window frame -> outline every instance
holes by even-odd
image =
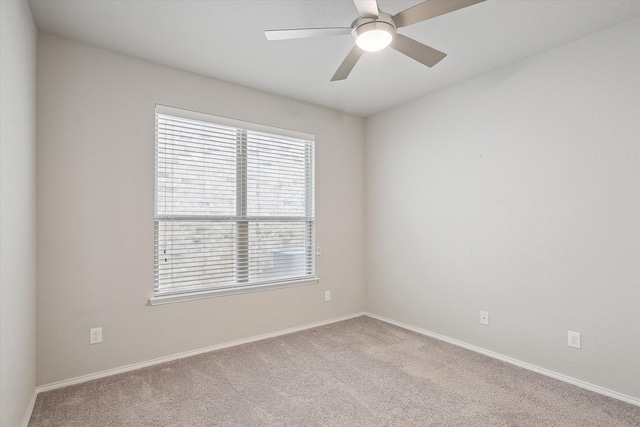
[[[235,140],[240,144],[244,141],[246,151],[247,132],[262,132],[279,136],[306,140],[310,142],[311,150],[310,176],[306,183],[307,210],[310,209],[311,219],[307,221],[311,242],[310,266],[311,274],[304,277],[267,281],[242,285],[246,277],[241,280],[236,279],[235,284],[222,287],[213,287],[189,291],[182,290],[174,293],[157,293],[156,279],[157,269],[156,260],[157,256],[154,249],[154,281],[153,294],[149,299],[149,305],[156,305],[230,295],[317,284],[320,279],[316,276],[315,265],[315,190],[315,157],[314,153],[315,135],[223,117],[156,104],[154,118],[156,129],[154,141],[154,215],[154,247],[157,241],[156,236],[159,221],[166,221],[166,215],[158,215],[158,136],[157,132],[158,120],[158,115],[166,115],[236,128],[238,135]],[[247,187],[246,182],[247,174],[242,178],[238,172],[238,179],[236,183],[236,193],[242,196],[236,198],[237,204],[236,216],[246,216]],[[246,227],[245,234],[249,234],[248,221],[244,221]],[[248,260],[248,248],[244,255]],[[242,150],[243,146],[238,145],[237,150]],[[236,225],[244,222],[238,219]],[[236,256],[241,257],[240,253],[236,251]],[[240,134],[244,131],[244,137]]]

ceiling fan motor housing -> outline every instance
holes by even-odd
[[[396,31],[396,27],[395,23],[390,15],[380,11],[378,18],[362,17],[357,18],[352,24],[352,35],[359,46],[365,50],[373,51],[378,50],[388,45]],[[389,40],[381,47],[377,47],[370,49],[362,46],[361,43],[363,37],[365,38],[374,34],[380,34]]]

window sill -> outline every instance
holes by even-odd
[[[320,279],[316,277],[312,278],[288,281],[270,283],[266,284],[219,289],[213,289],[204,291],[170,295],[158,296],[153,296],[149,298],[149,305],[153,306],[202,299],[263,291],[300,286],[311,285],[319,283]]]

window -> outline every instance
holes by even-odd
[[[155,245],[154,258],[155,276],[153,304],[200,297],[252,291],[260,289],[316,283],[314,267],[314,140],[310,136],[157,105],[156,110],[156,168]]]

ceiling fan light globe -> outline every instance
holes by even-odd
[[[361,34],[356,40],[356,44],[362,49],[369,52],[375,52],[381,50],[389,45],[392,39],[392,35],[384,30],[374,30]]]
[[[377,21],[364,24],[355,29],[354,33],[356,44],[363,50],[369,52],[375,52],[383,49],[391,43],[395,29],[394,27],[384,22]]]

